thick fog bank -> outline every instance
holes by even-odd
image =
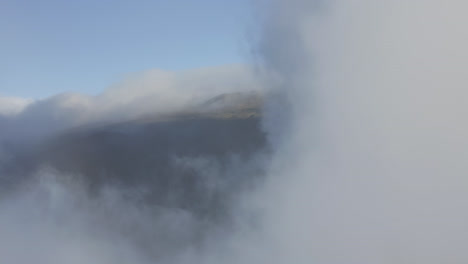
[[[463,248],[467,241],[467,214],[465,201],[468,197],[467,162],[468,155],[466,87],[468,83],[466,68],[468,62],[466,18],[464,11],[468,6],[464,1],[383,1],[368,0],[344,1],[274,1],[278,8],[270,12],[260,52],[265,56],[266,69],[278,78],[278,90],[290,110],[286,120],[276,119],[274,115],[268,117],[266,125],[271,132],[287,123],[288,127],[277,139],[278,148],[271,174],[272,179],[261,199],[272,201],[266,217],[267,233],[274,237],[280,263],[290,262],[299,263],[466,263],[468,256]],[[271,105],[272,114],[277,106]]]

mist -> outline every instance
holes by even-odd
[[[1,127],[0,172],[5,191],[0,200],[1,257],[9,262],[26,263],[317,263],[325,264],[378,263],[466,263],[468,212],[465,202],[468,198],[467,131],[467,60],[466,3],[455,0],[442,1],[428,0],[400,1],[370,0],[336,1],[274,0],[258,3],[258,37],[252,40],[252,66],[204,69],[181,73],[169,73],[157,70],[129,78],[97,96],[65,94],[39,101],[10,100],[2,109]],[[240,96],[225,95],[239,92],[262,97],[253,107]]]
[[[467,171],[467,134],[466,75],[467,50],[465,3],[460,1],[279,1],[266,26],[275,26],[266,32],[260,52],[264,54],[267,70],[280,77],[277,88],[289,110],[286,121],[273,116],[267,117],[267,129],[274,131],[276,126],[288,123],[288,128],[277,138],[278,144],[268,191],[262,198],[273,201],[266,217],[274,241],[279,241],[276,252],[283,258],[277,262],[313,263],[465,263],[468,257],[463,247],[467,241],[466,225]]]

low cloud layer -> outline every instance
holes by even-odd
[[[122,81],[113,85],[103,93],[96,96],[90,96],[74,93],[66,93],[40,100],[30,100],[15,98],[1,98],[0,121],[4,123],[1,138],[14,137],[22,139],[46,135],[50,133],[73,127],[93,124],[125,121],[146,116],[152,116],[178,112],[193,108],[215,96],[225,93],[240,92],[262,92],[262,87],[248,68],[240,65],[231,65],[191,70],[182,72],[170,72],[159,70],[151,70],[129,76]]]

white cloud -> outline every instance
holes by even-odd
[[[17,98],[0,98],[0,115],[16,115],[9,119],[3,134],[3,138],[32,139],[72,127],[105,122],[123,121],[148,115],[155,116],[180,111],[195,106],[213,97],[223,93],[256,91],[261,92],[263,88],[250,69],[242,65],[228,65],[176,72],[161,71],[156,69],[130,75],[120,82],[113,85],[103,93],[96,96],[91,96],[75,93],[66,93],[35,101]]]
[[[32,101],[31,99],[27,99],[15,97],[6,97],[0,96],[0,115],[9,116],[15,115],[23,111]]]

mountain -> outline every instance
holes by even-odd
[[[227,209],[239,194],[255,185],[263,176],[262,161],[267,153],[267,140],[260,124],[262,101],[258,94],[239,94],[221,94],[194,108],[164,116],[156,115],[123,122],[95,125],[72,129],[46,141],[31,149],[23,150],[6,164],[0,167],[0,175],[9,175],[4,181],[15,179],[29,180],[39,170],[46,168],[63,177],[71,177],[82,183],[90,194],[98,193],[108,186],[117,186],[126,190],[139,190],[142,202],[162,207],[186,210],[199,217],[219,221],[226,218]]]

